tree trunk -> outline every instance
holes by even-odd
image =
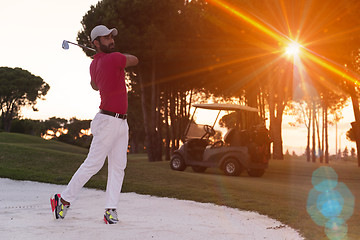
[[[315,124],[316,114],[315,103],[313,100],[313,107],[312,105],[313,110],[312,119],[312,162],[316,163],[316,143],[315,138],[316,140],[315,129]]]
[[[328,110],[326,105],[324,110],[325,114],[325,119],[324,121],[325,125],[324,123],[325,129],[325,163],[329,164],[329,152],[328,135]]]
[[[10,132],[11,128],[11,126],[16,110],[15,104],[16,100],[14,100],[7,108],[6,112],[3,111],[2,114],[3,127],[5,132]]]
[[[190,90],[190,94],[188,106],[187,115],[186,116],[188,120],[190,117],[190,113],[192,102],[192,100],[193,90]]]
[[[262,119],[260,120],[264,121],[266,115],[265,112],[265,106],[264,93],[261,91],[264,91],[260,88],[258,95],[258,103],[259,107],[260,115]]]
[[[277,95],[276,99],[275,97],[275,93],[274,89],[273,82],[274,81],[270,80],[269,89],[269,104],[270,126],[270,131],[271,137],[273,141],[273,159],[276,159],[283,160],[284,156],[283,153],[282,132],[281,133],[282,116],[285,105],[282,101],[281,97]]]
[[[273,159],[283,160],[284,156],[283,155],[283,147],[281,130],[282,118],[275,118],[271,123],[271,125],[270,129],[272,137],[273,143]]]
[[[321,151],[320,162],[323,163],[324,161],[325,144],[325,109],[323,105],[322,108],[322,116],[321,118],[322,122],[322,126],[321,130],[322,128],[321,137]]]
[[[165,135],[166,133],[165,140],[165,160],[170,160],[170,138],[169,113],[169,93],[165,93],[167,94],[164,94],[164,110],[165,128]]]
[[[4,124],[4,131],[6,132],[10,132],[11,128],[12,119],[10,118],[5,117]]]
[[[153,72],[151,78],[152,84],[150,88],[144,86],[144,81],[141,75],[139,73],[139,78],[141,93],[141,104],[143,112],[144,125],[145,137],[145,143],[146,149],[148,156],[149,161],[152,162],[157,161],[161,161],[161,145],[159,145],[158,134],[156,127],[156,89],[154,85],[155,83],[155,73]],[[150,99],[150,105],[149,102],[149,97]],[[156,70],[154,69],[151,70],[154,71]]]
[[[149,149],[147,149],[149,157],[149,161],[151,162],[158,161],[162,161],[161,144],[159,132],[159,129],[157,125],[158,119],[159,110],[158,107],[158,101],[159,97],[157,89],[156,80],[156,58],[154,53],[152,58],[151,81],[151,98],[150,113],[151,119],[149,119],[150,133],[149,139],[150,137]]]
[[[317,146],[318,150],[318,154],[320,159],[320,163],[323,163],[323,153],[321,147],[321,140],[320,131],[319,120],[320,114],[319,111],[316,117],[315,115],[316,119],[316,129],[317,133],[318,147]]]
[[[310,162],[311,155],[310,154],[310,139],[311,133],[310,135],[311,129],[311,123],[312,109],[308,104],[309,114],[307,117],[308,117],[309,121],[307,128],[307,139],[306,156],[307,162]]]
[[[254,89],[258,89],[257,86],[255,87],[250,92],[249,90],[245,91],[246,101],[247,99],[247,105],[254,108],[258,108],[258,91]],[[258,116],[254,114],[249,114],[248,117],[248,121],[250,124],[251,125],[247,127],[251,127],[255,125],[259,124],[259,116]],[[281,129],[280,130],[281,132]]]
[[[358,97],[357,96],[354,88],[354,90],[351,94],[350,93],[351,97],[353,108],[355,118],[355,122],[351,123],[352,127],[354,130],[356,142],[357,153],[358,163],[358,167],[360,167],[360,127],[360,114]]]
[[[148,154],[149,162],[151,157],[150,151],[152,150],[148,150],[151,148],[150,143],[151,142],[150,135],[148,109],[146,90],[144,84],[141,74],[139,72],[139,79],[141,94],[141,103],[143,115],[144,125],[145,138],[145,142],[144,144]]]
[[[130,147],[129,154],[134,154],[139,152],[138,146],[137,142],[135,138],[131,138],[130,141]]]
[[[176,144],[176,131],[177,127],[176,124],[175,108],[175,104],[174,93],[173,88],[170,95],[170,112],[171,130],[171,144],[172,148],[171,150],[172,152],[177,149],[178,149],[178,146]]]
[[[176,132],[175,140],[176,142],[176,146],[180,146],[180,142],[181,136],[183,133],[181,130],[181,115],[180,110],[181,112],[181,108],[180,101],[181,103],[180,93],[178,92],[174,95],[176,96],[175,100],[175,104],[176,120],[176,127],[177,125]]]
[[[178,107],[179,111],[177,115],[178,115],[179,121],[179,127],[178,131],[182,133],[184,128],[183,126],[185,125],[184,122],[185,113],[184,112],[184,101],[183,92],[180,91],[178,94]],[[180,140],[181,138],[179,135],[178,139]]]

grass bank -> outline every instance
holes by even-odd
[[[307,163],[301,159],[288,159],[281,161],[271,160],[269,169],[262,178],[251,178],[244,173],[239,177],[226,177],[218,169],[208,169],[204,174],[194,173],[190,168],[183,172],[178,172],[170,170],[168,162],[149,163],[145,155],[129,155],[123,189],[124,192],[134,192],[164,197],[170,197],[218,204],[249,211],[256,211],[276,219],[298,230],[307,239],[327,239],[322,226],[317,226],[311,219],[306,210],[307,199],[309,192],[312,188],[311,179],[313,171],[322,165],[318,163]],[[66,184],[85,158],[88,150],[54,141],[47,141],[40,138],[18,134],[0,133],[0,177],[24,180],[29,180],[61,184]],[[355,162],[349,163],[338,162],[329,164],[338,173],[339,181],[345,183],[355,196],[355,207],[353,216],[347,221],[348,227],[348,240],[356,240],[360,238],[360,197],[360,171]],[[106,165],[87,183],[86,187],[104,189],[106,185],[107,170]]]

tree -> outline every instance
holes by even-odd
[[[355,137],[354,129],[352,128],[350,128],[346,133],[346,139],[350,141],[355,142],[356,138]]]
[[[345,94],[341,91],[334,91],[324,90],[321,96],[321,104],[323,111],[323,141],[325,141],[325,145],[323,148],[323,153],[325,150],[325,163],[329,163],[329,153],[328,132],[328,125],[336,125],[336,135],[337,133],[337,124],[338,122],[342,117],[341,113],[346,104],[347,100],[347,98]],[[329,115],[331,115],[334,117],[331,119],[329,119]]]
[[[75,140],[79,138],[83,135],[81,132],[82,130],[86,130],[91,128],[90,127],[91,120],[80,120],[75,117],[74,117],[69,120],[69,122],[64,127],[68,129],[68,133],[67,134],[73,138]]]
[[[47,83],[45,83],[41,77],[35,76],[29,72],[20,68],[16,68],[0,67],[0,104],[2,125],[5,131],[9,132],[11,128],[11,124],[13,119],[18,116],[21,107],[26,106],[32,106],[33,110],[36,111],[35,104],[36,106],[37,99],[41,98],[46,95],[50,87]]]
[[[351,148],[350,155],[351,153],[351,158],[356,158],[356,152],[355,148]]]
[[[44,121],[44,128],[43,126],[44,132],[43,130],[42,134],[47,134],[48,131],[46,130],[51,130],[53,134],[52,137],[57,137],[57,134],[61,134],[60,129],[65,129],[65,127],[68,121],[66,119],[54,117],[52,117],[47,120]]]
[[[304,124],[307,130],[307,142],[305,154],[306,156],[307,162],[310,162],[311,153],[310,150],[310,135],[312,115],[312,110],[311,106],[310,99],[307,98],[296,101],[293,101],[288,107],[286,113],[289,115],[294,117],[294,122],[290,122],[289,125],[295,127],[300,124]]]
[[[274,158],[282,158],[283,154],[281,133],[282,115],[286,105],[292,100],[298,83],[294,81],[294,67],[293,62],[285,60],[280,49],[285,43],[272,35],[287,36],[293,39],[299,38],[309,43],[306,47],[319,54],[337,62],[341,65],[349,60],[349,49],[353,50],[358,41],[354,33],[359,21],[357,15],[360,4],[354,0],[337,1],[333,0],[327,1],[314,0],[305,5],[303,1],[256,0],[226,1],[234,6],[229,12],[212,3],[218,1],[151,0],[145,1],[123,0],[104,0],[91,8],[82,20],[83,30],[78,33],[78,42],[90,46],[89,34],[92,28],[99,23],[118,28],[121,33],[116,38],[118,51],[134,53],[141,60],[137,69],[132,69],[136,76],[131,80],[137,82],[139,87],[147,151],[150,161],[161,160],[164,134],[166,136],[165,149],[169,151],[170,147],[178,146],[180,132],[188,118],[188,107],[193,96],[200,92],[209,92],[218,97],[230,98],[237,97],[243,103],[260,109],[263,118],[265,109],[269,110],[271,136],[274,140],[273,147]],[[337,86],[343,79],[340,75],[309,61],[304,63],[304,73],[318,91],[321,87]],[[238,10],[258,22],[264,23],[262,29],[235,14]],[[273,35],[264,33],[265,28],[270,31],[276,30]],[[318,95],[325,92],[321,90]]]
[[[73,117],[69,121],[65,119],[53,117],[44,122],[43,124],[46,130],[44,132],[54,139],[70,144],[77,145],[82,147],[89,148],[91,143],[92,135],[90,135],[88,131],[90,127],[91,120],[80,120]],[[48,134],[47,130],[51,130],[52,133]]]
[[[78,35],[78,42],[87,45],[91,45],[89,37],[91,29],[98,24],[104,24],[118,29],[120,33],[116,38],[116,51],[132,53],[140,59],[140,65],[135,69],[128,70],[132,75],[131,80],[136,82],[139,86],[140,97],[146,148],[150,162],[162,160],[162,153],[163,143],[162,139],[163,129],[170,117],[165,119],[165,112],[170,115],[172,132],[177,133],[172,136],[174,141],[179,142],[180,131],[174,127],[185,128],[184,123],[185,116],[188,116],[186,94],[192,92],[198,82],[191,78],[185,73],[197,68],[199,64],[203,65],[208,62],[207,57],[197,53],[197,51],[204,51],[203,39],[210,39],[199,37],[199,22],[194,24],[194,18],[199,18],[198,12],[192,11],[204,1],[154,0],[144,1],[122,0],[112,1],[104,0],[91,8],[82,20],[83,30]],[[129,114],[133,110],[129,108]],[[179,145],[173,142],[173,146]]]
[[[286,149],[285,156],[289,157],[290,155],[290,153],[288,149]]]
[[[353,127],[349,129],[346,133],[346,139],[352,142],[356,142],[355,132]],[[356,150],[355,148],[351,148],[351,152],[350,150],[351,156],[352,158],[356,158],[357,157]]]
[[[39,120],[25,119],[21,119],[15,118],[12,123],[11,128],[11,132],[13,132],[27,134],[40,137],[47,129],[46,129],[44,121]]]
[[[357,152],[359,153],[360,151],[360,115],[359,96],[360,90],[358,84],[350,82],[346,82],[344,83],[346,91],[350,94],[350,96],[352,103],[354,113],[355,121],[351,123],[352,129],[353,129],[352,134],[353,138],[356,143]],[[350,69],[352,69],[356,72],[360,73],[360,62],[359,64],[360,56],[360,49],[358,48],[358,49],[353,51],[352,54],[352,61],[350,67]],[[360,168],[360,154],[357,154],[358,160],[358,165]]]
[[[350,96],[354,110],[355,122],[351,123],[355,131],[357,151],[359,152],[360,148],[360,120],[359,97],[359,87],[358,85],[360,69],[359,56],[359,31],[358,27],[360,23],[358,16],[358,13],[360,9],[360,2],[355,0],[345,0],[343,1],[326,1],[332,9],[337,9],[333,13],[331,24],[321,27],[325,30],[322,33],[324,41],[320,41],[311,49],[325,57],[322,59],[331,59],[332,63],[336,62],[338,66],[346,66],[346,68],[340,68],[342,74],[333,74],[333,80],[327,82],[328,85],[335,86],[340,86],[344,92]],[[360,168],[360,158],[358,154],[358,165]],[[346,16],[342,14],[346,12]]]
[[[144,124],[140,98],[141,98],[138,84],[134,81],[129,89],[131,89],[128,93],[128,106],[129,110],[128,113],[129,135],[129,153],[138,153],[143,152],[144,148]]]
[[[344,148],[346,149],[344,149],[342,154],[343,158],[347,159],[349,156],[349,151],[347,147]]]

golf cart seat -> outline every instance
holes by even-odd
[[[244,130],[241,130],[241,131],[235,128],[232,128],[225,134],[224,139],[225,144],[232,146],[243,146],[247,145],[250,141],[250,137],[248,131]]]
[[[194,161],[201,161],[204,153],[204,151],[207,145],[209,144],[207,140],[203,139],[192,139],[188,141],[188,150],[187,152],[189,157]]]

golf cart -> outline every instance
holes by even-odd
[[[188,165],[196,172],[203,172],[208,168],[220,168],[226,175],[233,176],[238,176],[244,169],[251,177],[260,177],[265,173],[270,157],[270,141],[269,132],[266,128],[263,121],[261,123],[258,113],[258,109],[243,105],[227,104],[194,104],[195,109],[190,121],[186,129],[184,138],[184,143],[179,149],[175,150],[171,158],[170,165],[171,169],[179,171],[184,171]],[[221,111],[225,111],[232,114],[233,127],[228,130],[222,139],[220,134],[215,131],[214,127],[218,120]],[[198,109],[214,110],[218,111],[217,116],[213,125],[205,125],[197,124],[194,120],[194,115]]]

